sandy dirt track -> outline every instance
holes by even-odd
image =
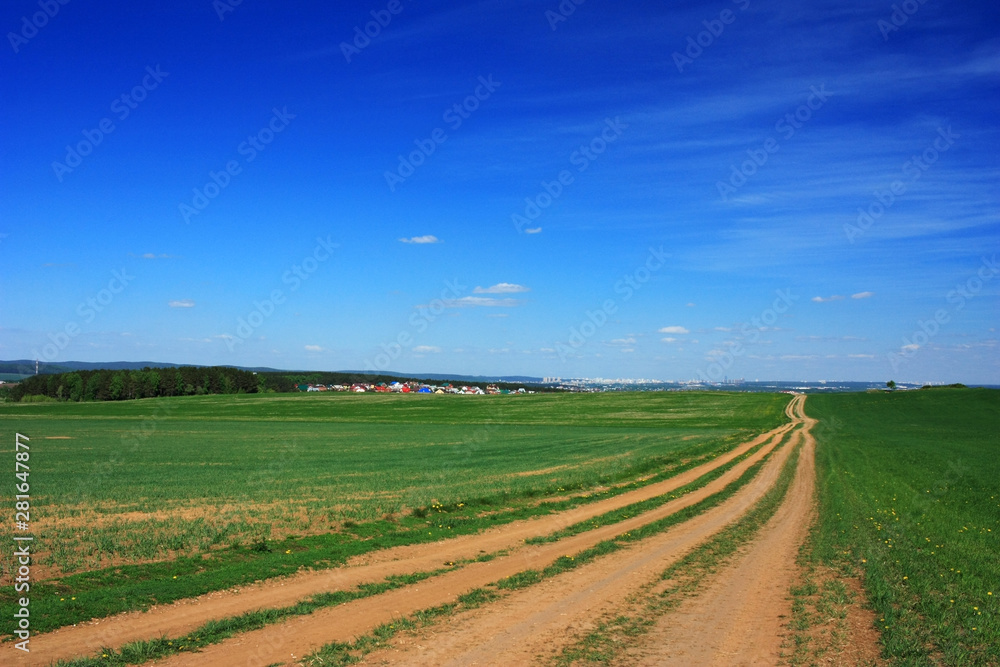
[[[790,588],[797,578],[796,556],[806,537],[814,509],[815,470],[814,443],[810,430],[816,421],[805,416],[804,444],[798,463],[795,478],[782,505],[742,556],[719,573],[705,591],[683,603],[679,609],[663,618],[644,643],[644,648],[634,653],[626,662],[636,665],[665,665],[669,664],[733,666],[779,664],[785,632],[784,626],[791,615]]]
[[[445,628],[435,628],[416,640],[401,639],[394,649],[378,651],[367,656],[363,664],[450,665],[520,665],[535,664],[555,656],[575,632],[585,632],[593,627],[595,619],[624,605],[628,597],[642,586],[655,580],[664,569],[748,510],[773,484],[792,449],[802,438],[806,438],[798,473],[812,464],[811,452],[812,444],[808,423],[804,430],[796,431],[788,445],[769,461],[756,479],[724,503],[658,536],[645,540],[631,548],[556,577],[457,618]],[[783,504],[783,510],[792,505],[803,507],[807,516],[812,506],[811,481],[798,484],[800,493]],[[661,663],[652,649],[646,657],[653,664],[689,665],[706,664],[689,655],[670,656]],[[719,630],[725,636],[727,628],[701,619],[701,640]],[[767,659],[745,664],[776,665],[776,660]],[[780,645],[780,626],[769,628]],[[623,664],[635,664],[635,656],[626,658]],[[787,591],[788,579],[776,589]],[[801,411],[802,399],[796,399],[797,410]],[[700,640],[692,635],[688,638],[696,645]],[[717,664],[743,664],[725,660]],[[794,552],[788,563],[794,566]],[[769,648],[773,642],[761,639]]]
[[[510,549],[512,554],[488,563],[477,563],[417,585],[325,611],[329,612],[349,608],[360,610],[366,604],[397,615],[440,603],[442,591],[450,591],[444,602],[473,587],[531,567],[541,567],[561,555],[585,548],[596,542],[674,512],[720,489],[777,444],[795,424],[788,424],[757,437],[710,462],[665,481],[558,514],[509,524],[474,535],[464,536],[437,543],[391,549],[356,559],[344,567],[318,572],[309,572],[232,591],[224,591],[154,608],[146,613],[131,613],[63,629],[33,638],[31,656],[18,656],[17,664],[47,664],[58,659],[92,654],[103,646],[118,646],[129,641],[164,636],[182,636],[210,620],[232,616],[256,609],[289,605],[320,592],[349,589],[360,583],[378,581],[386,576],[438,569],[446,562],[476,557],[482,553]],[[759,453],[707,487],[641,517],[549,545],[526,547],[522,540],[550,532],[634,502],[668,493],[764,442],[768,443]],[[320,641],[345,640],[370,629],[380,621],[370,617],[346,634],[340,631]],[[320,612],[285,624],[293,627],[318,616]],[[193,655],[191,664],[204,664],[205,653]],[[394,598],[412,599],[412,604],[391,605]],[[289,660],[291,652],[260,664]],[[250,641],[254,632],[232,641]],[[793,400],[787,411],[792,417]],[[437,591],[427,599],[427,591]],[[271,629],[260,632],[275,635]]]

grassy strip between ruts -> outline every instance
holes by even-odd
[[[541,544],[548,543],[607,525],[614,524],[652,510],[693,491],[700,489],[717,479],[737,465],[757,453],[767,443],[761,443],[740,456],[712,470],[686,485],[680,487],[671,493],[658,496],[623,507],[573,525],[545,536],[540,536],[526,540],[526,544]]]
[[[334,606],[357,599],[379,594],[450,571],[465,563],[432,572],[386,578],[385,582],[361,585],[352,591],[320,594],[293,606],[277,609],[260,610],[235,617],[214,621],[183,637],[174,639],[164,638],[130,643],[117,650],[109,648],[102,649],[99,656],[58,663],[67,667],[90,667],[96,665],[123,665],[138,664],[184,651],[192,651],[224,640],[236,634],[261,628],[294,616],[307,615],[320,608]],[[626,542],[646,536],[645,527],[602,543],[574,557],[563,557],[540,573],[530,570],[494,584],[495,588],[511,590],[529,585],[541,579],[576,566],[578,557],[580,563],[621,548],[617,541]],[[486,589],[478,589],[460,597],[460,604],[469,608],[497,598],[498,592]],[[751,479],[768,455],[717,495],[734,493]],[[673,493],[682,495],[705,485],[697,482],[704,478],[711,476],[705,483],[720,476],[711,471],[698,480]],[[659,532],[696,514],[685,514],[681,520],[673,520],[676,514],[656,522]],[[434,618],[438,612],[431,610],[417,613],[416,618]],[[729,468],[759,449],[761,445],[723,467]],[[486,561],[494,558],[499,554],[485,554],[474,561]],[[405,623],[389,624],[389,629],[408,629]],[[364,637],[354,644],[366,646]],[[385,630],[376,629],[372,636]]]
[[[335,533],[265,542],[213,552],[209,557],[182,557],[171,561],[137,565],[127,565],[74,575],[32,585],[32,594],[58,602],[48,612],[33,616],[33,628],[42,633],[87,620],[145,608],[275,577],[291,575],[303,568],[325,569],[342,564],[352,557],[392,547],[432,542],[447,537],[472,533],[514,521],[551,514],[615,496],[664,480],[716,458],[746,441],[748,434],[742,433],[726,438],[700,455],[644,478],[618,484],[602,490],[559,500],[538,502],[538,498],[484,499],[481,503],[439,504],[415,510],[412,515],[392,521],[382,520],[350,526],[350,534]],[[0,602],[0,613],[15,603],[12,599]],[[496,509],[502,502],[509,506]]]
[[[384,624],[351,643],[331,643],[304,659],[304,663],[310,665],[347,665],[355,663],[372,651],[388,647],[391,639],[400,632],[414,630],[434,624],[439,619],[495,601],[512,591],[528,587],[546,579],[588,563],[601,556],[616,552],[630,544],[663,532],[708,510],[732,496],[753,479],[774,452],[773,450],[760,461],[752,466],[720,492],[660,520],[602,542],[573,556],[562,556],[543,570],[526,570],[460,596],[457,603],[446,604],[418,612],[389,624]]]
[[[622,651],[635,643],[635,638],[646,634],[656,623],[659,618],[679,605],[685,596],[699,589],[710,576],[728,563],[740,547],[750,541],[775,513],[782,503],[794,477],[801,448],[800,444],[789,456],[776,482],[747,513],[664,571],[657,582],[653,582],[632,598],[629,611],[601,621],[596,629],[565,648],[552,662],[556,665],[585,664],[605,664],[621,656]]]

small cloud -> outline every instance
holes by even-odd
[[[843,300],[845,298],[840,295],[834,295],[826,298],[818,296],[812,298],[812,301],[816,303],[823,303],[827,302]]]
[[[488,297],[479,297],[467,296],[457,299],[445,299],[435,301],[433,305],[418,305],[417,308],[430,308],[434,306],[442,306],[446,308],[485,307],[515,307],[521,305],[521,300],[510,298],[499,299]]]
[[[871,359],[875,358],[875,355],[871,354],[849,354],[847,358],[858,359]]]
[[[718,326],[713,328],[715,329],[713,330],[720,332],[729,332],[733,331],[733,328],[729,327]]]
[[[304,348],[306,351],[313,352],[322,352],[326,350],[318,345],[305,345]]]
[[[530,234],[537,234],[542,232],[542,227],[538,227],[534,228],[525,229],[523,233]]]
[[[168,302],[169,307],[174,308],[193,308],[195,305],[195,301],[188,299],[182,300],[173,300]]]
[[[487,351],[491,354],[508,354],[511,350],[508,348],[492,348]]]
[[[487,288],[477,286],[473,291],[474,294],[500,294],[521,293],[530,291],[530,288],[521,285],[503,282]]]
[[[915,351],[919,349],[921,347],[918,345],[913,343],[902,346],[901,350],[911,351]]]
[[[441,348],[435,346],[420,345],[422,346],[415,346],[412,350],[414,353],[421,354],[431,353],[436,354],[441,352]]]
[[[417,236],[409,238],[400,238],[398,241],[409,244],[435,244],[441,242],[435,235],[425,235],[423,236]]]
[[[695,307],[696,304],[694,302],[690,302],[686,304],[686,307]]]
[[[230,334],[219,334],[214,336],[213,337],[213,338],[225,340],[231,340],[235,338]]]
[[[637,341],[635,337],[629,336],[624,338],[613,339],[607,342],[610,345],[622,345],[627,346],[636,344]]]
[[[128,253],[130,257],[135,257],[145,259],[163,259],[174,258],[175,256],[163,253],[159,254],[149,252],[138,255],[131,253]]]
[[[487,315],[487,317],[494,318],[506,318],[510,315],[507,313],[492,313]]]
[[[658,333],[669,334],[686,334],[690,333],[688,329],[682,326],[669,326],[658,329]]]
[[[876,293],[869,291],[866,291],[854,294],[850,297],[853,299],[866,299],[872,297]]]
[[[678,339],[674,337],[665,337],[661,339],[662,342],[667,343],[672,343],[677,342]]]

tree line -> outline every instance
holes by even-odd
[[[226,367],[147,368],[139,370],[83,370],[59,374],[30,376],[8,390],[7,400],[20,401],[25,397],[46,397],[50,399],[74,401],[109,401],[159,397],[213,394],[256,393],[266,391],[266,380],[251,372]]]

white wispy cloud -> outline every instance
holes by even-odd
[[[817,296],[812,298],[812,301],[816,303],[823,303],[842,300],[845,298],[840,295],[834,295],[829,297],[823,297]]]
[[[399,241],[403,243],[412,244],[434,244],[442,242],[435,235],[424,235],[422,236],[416,236],[409,238],[400,238]]]
[[[436,346],[420,345],[421,346],[416,346],[411,350],[415,353],[420,354],[434,353],[432,354],[441,353],[441,348]]]
[[[542,227],[538,227],[534,228],[525,229],[523,233],[530,234],[537,234],[542,232]]]
[[[658,333],[667,334],[686,334],[690,333],[688,329],[682,326],[669,326],[658,329]]]
[[[673,343],[679,340],[675,337],[665,337],[661,339],[662,342],[667,343]]]
[[[637,340],[634,336],[628,336],[628,337],[609,340],[608,343],[610,345],[616,345],[627,346],[636,344]]]
[[[507,308],[520,306],[523,301],[512,298],[504,298],[482,297],[467,296],[456,299],[442,299],[434,304],[440,303],[446,308],[485,307],[502,307]],[[429,305],[420,305],[416,308],[429,308]]]
[[[478,286],[473,290],[473,294],[502,294],[521,293],[530,291],[530,288],[517,284],[502,282],[486,288]]]
[[[318,345],[305,345],[304,348],[306,351],[313,352],[322,352],[326,350],[323,347]]]
[[[852,295],[851,298],[854,299],[864,299],[872,297],[876,293],[869,291],[863,291],[865,292],[860,292]]]
[[[164,259],[175,258],[176,256],[163,253],[158,254],[154,253],[148,252],[141,254],[137,255],[133,253],[129,253],[129,257],[135,257],[143,259]]]
[[[169,307],[174,308],[191,308],[195,306],[195,301],[188,299],[184,299],[182,300],[172,300],[168,302]]]

